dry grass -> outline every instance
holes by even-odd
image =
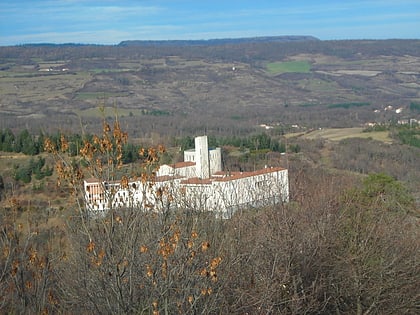
[[[31,158],[21,153],[0,152],[0,173],[4,173],[7,171],[11,171],[13,167],[13,165],[19,165],[27,163],[29,160]]]
[[[89,74],[80,72],[76,74],[35,74],[31,73],[26,76],[17,76],[13,77],[9,76],[0,76],[0,93],[3,98],[3,102],[12,104],[17,101],[24,102],[35,102],[56,99],[65,99],[65,94],[70,94],[81,87],[91,78]]]
[[[363,132],[364,128],[360,127],[355,128],[329,128],[316,130],[309,133],[303,135],[304,138],[311,139],[315,139],[320,138],[325,139],[331,141],[339,141],[348,138],[371,138],[375,140],[380,141],[387,143],[392,143],[392,139],[389,136],[388,131]]]
[[[369,70],[337,70],[335,71],[316,71],[317,73],[330,75],[334,76],[351,75],[363,76],[370,77],[375,76],[383,72],[379,71]]]

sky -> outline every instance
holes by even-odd
[[[311,35],[323,40],[352,39],[387,39],[391,38],[410,39],[420,39],[420,0],[342,0],[338,1],[324,0],[211,0],[102,0],[98,1],[78,0],[2,0],[0,4],[0,46],[18,45],[30,43],[49,43],[116,44],[125,40],[147,40],[210,39],[292,35]]]

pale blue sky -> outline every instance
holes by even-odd
[[[102,0],[98,1],[76,0],[3,0],[0,4],[0,46],[30,43],[74,43],[117,44],[122,40],[205,39],[289,35],[311,35],[323,40],[336,39],[368,39],[411,38],[420,39],[420,0],[348,0],[335,1],[323,0],[268,1],[264,0],[193,0]]]

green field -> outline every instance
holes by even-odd
[[[104,108],[97,107],[81,110],[76,109],[76,110],[72,111],[79,116],[84,117],[91,117],[98,118],[109,117],[113,117],[116,115],[120,117],[129,116],[139,116],[143,115],[142,111],[139,109],[132,109],[116,108],[109,106],[102,107]]]
[[[99,92],[81,92],[75,93],[75,99],[80,100],[99,99],[105,99],[111,97],[122,97],[130,95],[126,92],[105,92],[101,91]]]
[[[286,62],[275,62],[266,64],[266,68],[268,72],[268,73],[276,75],[278,74],[287,73],[309,73],[311,68],[311,64],[307,61],[288,61]]]

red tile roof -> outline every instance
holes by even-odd
[[[107,182],[105,183],[112,184],[120,184],[121,182],[121,180],[112,180],[108,181],[104,180],[101,181],[95,178],[88,178],[90,179],[85,179],[85,182],[89,184],[101,184]]]
[[[184,177],[178,176],[172,176],[168,175],[164,175],[162,176],[158,176],[154,178],[154,181],[157,182],[171,181],[177,179],[182,178]]]
[[[217,175],[207,179],[201,179],[196,177],[187,179],[181,181],[181,184],[201,185],[206,185],[210,184],[214,181],[223,182],[231,181],[243,178],[255,176],[282,171],[286,169],[279,167],[273,167],[269,168],[266,168],[250,172],[231,172],[228,174],[225,172],[216,172],[215,175]]]
[[[286,169],[279,167],[271,167],[269,168],[264,168],[259,170],[248,172],[228,172],[230,173],[223,172],[219,172],[215,173],[220,177],[215,177],[214,180],[217,181],[227,181],[234,180],[242,178],[250,177],[265,174],[272,173],[284,170]],[[220,178],[221,173],[226,176],[221,177]]]
[[[196,177],[192,178],[189,178],[181,181],[181,184],[202,185],[207,185],[211,184],[212,180],[210,179],[203,179]]]
[[[85,182],[88,183],[99,183],[98,179],[94,178],[88,178],[90,179],[85,179]]]
[[[191,178],[187,178],[181,181],[181,184],[192,185],[208,185],[212,183],[212,181],[225,182],[239,179],[249,177],[265,174],[281,171],[286,169],[279,167],[271,167],[249,172],[241,172],[237,171],[231,172],[223,172],[225,171],[216,172],[211,178],[203,179],[197,177]],[[185,177],[180,176],[176,176],[165,175],[161,176],[157,176],[153,181],[158,182],[172,181],[176,179],[181,179]],[[173,165],[185,165],[180,167],[186,167],[195,165],[195,162],[180,162]],[[90,184],[96,183],[100,184],[100,181],[94,178],[84,180]],[[120,184],[120,181],[109,181],[108,184]],[[137,180],[130,179],[129,183],[135,182]]]
[[[191,166],[195,166],[196,164],[195,162],[189,161],[186,161],[182,162],[178,162],[174,164],[170,165],[171,167],[176,168],[182,168]]]

